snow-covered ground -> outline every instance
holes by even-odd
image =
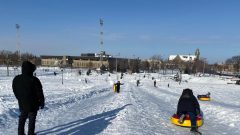
[[[60,69],[56,68],[38,68],[36,73],[42,83],[46,100],[46,104],[44,109],[39,111],[36,124],[36,131],[38,135],[54,134],[63,135],[92,135],[94,134],[109,135],[184,135],[189,134],[189,128],[178,127],[170,123],[170,117],[175,113],[178,100],[184,88],[191,88],[195,96],[209,92],[211,93],[211,101],[199,101],[204,117],[204,125],[198,129],[205,135],[235,135],[240,133],[240,85],[226,84],[231,81],[218,76],[202,77],[183,75],[183,80],[181,84],[175,82],[171,79],[172,75],[167,75],[151,74],[143,78],[144,73],[138,74],[124,74],[123,79],[119,80],[125,84],[121,86],[121,90],[119,94],[113,92],[112,87],[113,83],[117,80],[116,74],[106,74],[100,75],[94,72],[90,76],[86,76],[84,71],[79,75],[77,70],[65,69],[63,75],[63,85],[62,82],[62,75]],[[0,67],[0,135],[13,135],[17,134],[17,128],[19,111],[17,101],[13,94],[11,86],[14,75],[20,73],[19,69],[14,70],[10,67],[10,76],[6,76],[6,67]],[[152,77],[157,78],[157,88],[153,87],[153,82]],[[136,79],[140,79],[140,87],[136,86]],[[55,70],[58,74],[55,77],[53,73]],[[169,83],[170,87],[167,86]]]

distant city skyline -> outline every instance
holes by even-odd
[[[194,54],[196,49],[200,48],[200,57],[206,58],[209,63],[220,63],[233,56],[240,55],[240,1],[236,0],[226,1],[228,0],[167,0],[121,0],[117,1],[109,0],[93,0],[89,1],[85,0],[43,0],[39,1],[23,0],[21,1],[15,0],[9,1],[0,1],[0,50],[5,50],[16,51],[17,47],[16,24],[19,24],[20,42],[20,46],[21,52],[29,52],[38,55],[79,55],[82,53],[95,53],[100,52],[100,28],[99,19],[102,18],[104,22],[103,27],[103,50],[114,56],[120,54],[118,57],[139,57],[142,59],[147,59],[154,55],[161,55],[165,60],[170,55],[178,54],[182,55]]]

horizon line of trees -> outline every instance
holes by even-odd
[[[15,66],[20,66],[22,61],[28,60],[32,62],[37,65],[41,65],[41,61],[39,56],[38,58],[36,55],[26,52],[28,53],[21,53],[21,54],[17,51],[14,52],[6,50],[0,50],[0,65]]]
[[[133,61],[132,63],[129,63],[128,69],[134,72],[144,71],[145,72],[156,72],[170,70],[178,70],[188,74],[194,74],[200,72],[205,73],[209,73],[213,74],[217,73],[221,73],[227,70],[229,71],[229,65],[233,66],[232,67],[233,72],[238,73],[240,73],[240,55],[234,56],[226,60],[225,63],[219,64],[217,63],[213,64],[209,64],[206,60],[206,59],[201,58],[194,60],[196,61],[189,62],[185,62],[178,58],[174,59],[175,60],[170,61],[167,59],[164,60],[161,55],[154,55],[147,60],[142,60],[138,59],[137,61]],[[18,50],[14,52],[6,50],[0,50],[0,65],[15,66],[20,66],[22,60],[23,61],[28,60],[32,62],[37,65],[41,65],[41,58],[31,53],[23,53],[19,54]],[[123,68],[126,63],[122,62],[119,61],[118,68],[120,73],[121,72],[125,72],[127,71]]]

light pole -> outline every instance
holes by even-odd
[[[99,21],[100,21],[100,70],[102,68],[103,64],[103,20],[101,17]]]
[[[16,24],[16,32],[17,46],[17,51],[19,59],[18,60],[19,63],[18,63],[20,67],[21,63],[21,58],[20,45],[20,31],[19,33],[20,25],[18,24]]]
[[[9,76],[9,57],[7,52],[7,58],[6,63],[7,61],[6,65],[7,63],[7,76]]]
[[[118,67],[117,62],[117,56],[116,59],[116,74],[117,72],[117,65]]]
[[[62,75],[62,85],[63,83],[63,69],[61,69]]]
[[[120,56],[120,54],[119,52],[116,56],[115,54],[116,58],[116,71],[117,73],[117,68],[118,66],[117,61],[118,63],[117,58],[117,56]]]
[[[205,62],[206,58],[203,58],[203,76],[205,73]]]
[[[117,61],[118,63],[117,58],[117,56],[120,56],[120,53],[119,52],[116,56],[115,54],[116,60],[116,71],[117,81],[118,79],[117,68],[118,66]]]

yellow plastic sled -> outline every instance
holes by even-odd
[[[198,100],[205,101],[210,101],[210,96],[204,95],[199,95],[197,96]]]
[[[116,92],[116,84],[113,84],[113,91]]]
[[[182,124],[181,124],[178,122],[179,118],[180,117],[176,114],[174,114],[171,118],[171,123],[177,125],[178,126],[187,127],[191,127],[191,123],[189,115],[186,115],[184,120]],[[197,117],[197,127],[198,127],[202,126],[203,122],[202,118],[199,114]]]

